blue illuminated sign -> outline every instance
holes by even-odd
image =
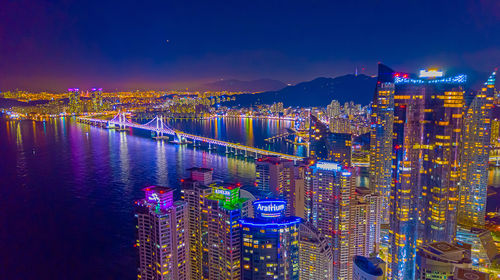
[[[286,208],[286,201],[282,200],[261,200],[253,202],[255,211],[258,215],[259,216],[263,218],[274,218],[284,216],[284,212]]]

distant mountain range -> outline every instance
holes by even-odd
[[[277,80],[267,79],[261,79],[248,81],[244,81],[233,79],[228,80],[222,80],[211,83],[205,84],[199,87],[200,90],[211,91],[237,91],[253,93],[254,92],[270,91],[274,91],[282,89],[288,85],[282,82]]]
[[[232,106],[236,105],[247,106],[255,104],[271,104],[274,102],[283,102],[285,106],[325,106],[330,103],[333,99],[337,100],[343,105],[344,102],[353,101],[359,104],[365,105],[372,101],[377,78],[364,75],[356,75],[350,74],[333,78],[320,77],[310,81],[300,83],[293,86],[288,86],[280,90],[270,91],[254,94],[250,94],[240,95],[236,97],[236,101],[232,102]]]

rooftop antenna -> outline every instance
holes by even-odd
[[[358,69],[356,65],[355,72],[355,76],[358,76]]]

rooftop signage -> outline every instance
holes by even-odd
[[[419,77],[422,78],[428,78],[443,77],[444,74],[443,71],[437,69],[433,69],[425,70],[425,69],[419,71]]]
[[[229,190],[223,189],[217,189],[214,191],[216,194],[220,194],[226,196],[231,196],[231,192]]]
[[[326,162],[318,161],[316,164],[316,168],[325,170],[334,171],[339,171],[342,169],[341,165],[336,163],[330,162]]]
[[[254,209],[257,215],[256,216],[263,218],[275,218],[284,216],[284,214],[286,207],[286,201],[282,200],[260,200],[254,202]]]

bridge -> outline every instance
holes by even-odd
[[[157,116],[150,121],[144,124],[139,124],[129,120],[124,112],[120,112],[110,120],[87,117],[77,117],[77,121],[79,122],[112,129],[123,130],[129,128],[133,128],[147,130],[156,133],[157,138],[161,138],[170,136],[174,136],[174,143],[182,144],[193,143],[194,146],[204,143],[208,144],[208,149],[213,149],[217,147],[225,147],[227,153],[241,154],[242,155],[257,158],[264,156],[276,156],[291,160],[303,160],[303,157],[276,152],[239,144],[191,134],[180,131],[170,127],[164,122],[164,118]]]

